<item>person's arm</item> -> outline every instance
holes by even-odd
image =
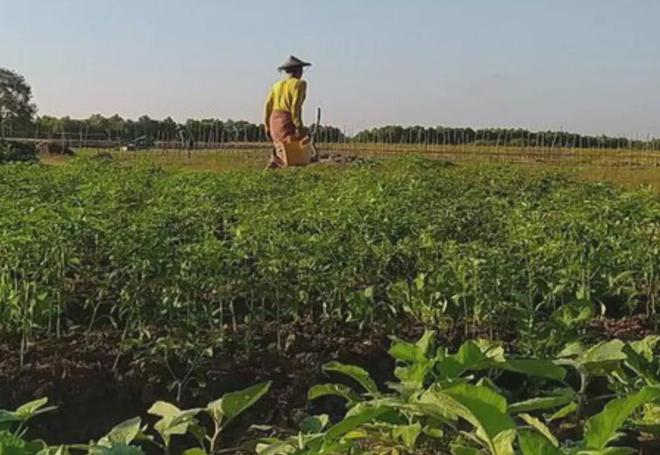
[[[264,128],[266,136],[270,139],[270,126],[269,128],[271,113],[272,115],[274,100],[274,94],[272,89],[271,89],[267,98],[265,105],[264,124]]]
[[[303,104],[306,98],[307,84],[305,80],[300,80],[293,95],[293,104],[292,121],[298,131],[303,131],[302,108]]]

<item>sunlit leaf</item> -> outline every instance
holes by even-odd
[[[365,409],[360,413],[344,419],[338,423],[330,427],[326,433],[325,437],[330,440],[339,439],[347,433],[359,427],[364,424],[372,421],[387,412],[388,412],[388,408],[381,408],[377,407],[375,408],[371,408]]]
[[[216,421],[224,420],[225,425],[228,423],[254,404],[267,393],[271,386],[271,382],[266,382],[235,392],[227,393],[220,399],[208,404],[207,409]]]
[[[601,450],[605,448],[608,443],[616,439],[619,435],[618,430],[635,410],[645,404],[660,398],[660,387],[645,387],[638,392],[631,395],[610,401],[600,413],[588,419],[585,425],[585,444],[588,449],[597,450]]]
[[[523,421],[534,428],[540,433],[549,441],[551,442],[553,446],[558,447],[559,443],[557,439],[546,425],[538,419],[528,414],[523,413],[518,416],[523,420]]]
[[[523,455],[563,455],[563,452],[545,437],[534,430],[521,429],[518,432],[518,438],[520,449]]]
[[[508,408],[510,413],[514,414],[522,412],[526,412],[551,409],[571,403],[575,399],[576,393],[571,389],[565,388],[567,389],[561,389],[549,396],[529,399],[518,403],[510,404]]]
[[[342,384],[323,384],[312,386],[308,392],[308,400],[313,400],[325,396],[338,396],[345,399],[350,403],[356,402],[360,400],[360,397],[349,387]]]
[[[330,362],[324,366],[324,371],[329,372],[335,372],[350,377],[358,383],[369,393],[373,396],[379,396],[380,394],[377,386],[367,371],[359,367],[351,365],[347,365],[337,362]]]

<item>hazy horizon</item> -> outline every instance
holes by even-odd
[[[263,101],[269,87],[279,76],[275,68],[290,53],[315,63],[306,76],[310,85],[304,120],[311,123],[317,106],[323,107],[324,122],[351,131],[390,124],[435,126],[506,127],[645,137],[660,135],[660,29],[655,23],[660,14],[660,3],[649,0],[543,0],[533,1],[513,0],[452,2],[441,0],[337,0],[333,2],[291,0],[283,5],[264,1],[192,1],[156,0],[97,2],[79,0],[21,1],[0,0],[4,26],[0,29],[0,66],[16,70],[30,82],[40,114],[84,118],[96,113],[133,118],[145,114],[155,118],[218,118],[261,122]]]

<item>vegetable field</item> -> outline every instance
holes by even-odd
[[[356,454],[452,453],[456,455],[658,453],[660,426],[660,368],[658,324],[660,305],[660,197],[649,189],[619,189],[608,184],[579,182],[562,173],[493,164],[461,163],[409,157],[382,161],[365,159],[351,164],[265,173],[248,169],[214,173],[166,171],[153,165],[87,158],[70,160],[60,167],[20,163],[0,166],[0,357],[0,407],[15,411],[0,411],[0,447],[18,447],[14,453],[175,453]],[[106,397],[128,395],[125,405],[81,430],[77,412],[100,395]],[[44,414],[45,401],[18,406],[43,396],[59,407]]]

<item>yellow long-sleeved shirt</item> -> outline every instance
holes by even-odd
[[[274,83],[272,87],[267,99],[265,107],[265,125],[268,127],[271,115],[273,111],[282,111],[291,113],[293,123],[298,128],[303,128],[302,113],[302,106],[305,100],[306,96],[307,85],[306,81],[292,77]]]

